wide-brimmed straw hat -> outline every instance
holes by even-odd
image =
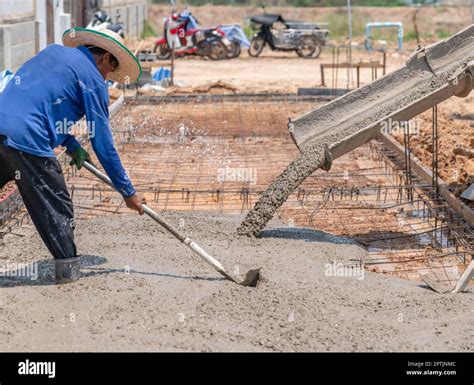
[[[114,56],[118,60],[119,64],[116,69],[107,75],[107,79],[121,83],[133,83],[138,80],[141,74],[141,67],[135,55],[126,47],[123,39],[116,33],[107,29],[96,30],[83,28],[72,28],[65,31],[62,37],[64,46],[75,47],[82,45],[87,46],[94,46],[102,48]]]

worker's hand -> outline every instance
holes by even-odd
[[[146,204],[146,200],[144,196],[140,194],[137,193],[133,195],[124,199],[125,202],[127,207],[133,210],[134,210],[138,211],[140,215],[144,215],[144,211],[143,204]]]
[[[83,166],[85,161],[87,161],[90,163],[92,163],[90,155],[84,148],[80,147],[78,149],[71,153],[68,152],[72,159],[69,164],[72,166],[72,165],[76,165],[77,169],[80,170]]]

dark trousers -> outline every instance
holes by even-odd
[[[15,181],[30,216],[43,241],[55,259],[76,258],[76,248],[74,240],[74,230],[75,226],[72,202],[63,176],[61,167],[56,158],[37,157],[3,145],[4,137],[0,135],[0,189],[9,181]]]

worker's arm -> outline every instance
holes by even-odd
[[[146,202],[141,195],[137,194],[134,187],[122,165],[114,144],[112,134],[109,126],[108,95],[106,87],[94,89],[91,89],[82,84],[81,86],[83,105],[90,134],[89,134],[93,149],[96,154],[99,161],[109,177],[117,191],[123,196],[128,207],[138,211],[143,215],[143,209],[142,204]]]

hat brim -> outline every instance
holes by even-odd
[[[72,28],[65,31],[62,37],[63,45],[70,47],[76,47],[82,45],[91,45],[99,47],[105,50],[111,54],[117,59],[119,63],[118,67],[107,75],[107,79],[117,82],[129,84],[136,82],[141,77],[141,67],[138,60],[128,48],[119,41],[108,35],[96,30],[81,28]]]

